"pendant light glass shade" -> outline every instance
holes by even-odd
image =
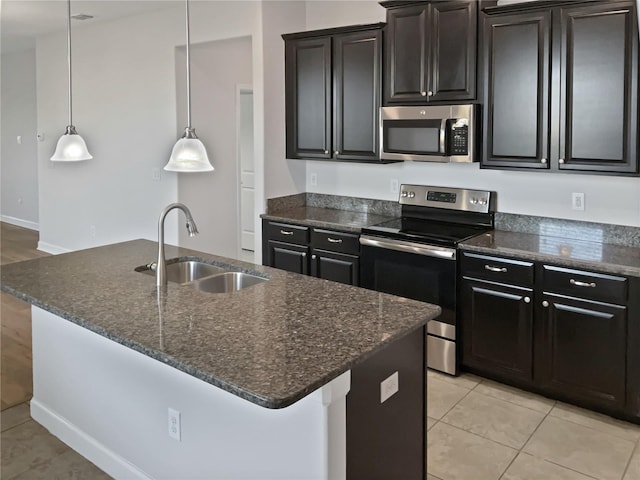
[[[185,0],[186,12],[186,65],[187,115],[187,125],[184,135],[178,140],[174,146],[168,163],[163,169],[167,171],[180,172],[205,172],[214,170],[213,166],[210,164],[206,149],[204,145],[198,138],[195,133],[195,129],[191,127],[190,75],[190,41],[189,18],[189,0]]]
[[[74,127],[70,125],[67,128],[66,132],[58,140],[55,152],[51,158],[52,161],[80,161],[92,159],[92,155],[89,153],[84,139],[78,134],[76,132]]]
[[[195,135],[195,129],[187,129],[184,136],[177,141],[172,150],[171,157],[164,170],[178,172],[205,172],[215,170],[209,161],[205,146]]]
[[[69,122],[64,133],[59,139],[56,146],[56,150],[50,160],[53,161],[67,161],[67,162],[88,160],[94,158],[88,151],[85,141],[76,131],[72,121],[72,87],[71,64],[71,30],[70,26],[71,16],[70,0],[67,0],[67,53],[68,75],[68,108]]]

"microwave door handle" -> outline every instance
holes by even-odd
[[[443,118],[441,121],[440,131],[439,146],[440,153],[444,156],[448,155],[447,154],[445,148],[445,133],[447,125],[447,119]]]

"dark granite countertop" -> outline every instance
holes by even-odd
[[[260,215],[261,218],[275,221],[290,222],[313,227],[335,229],[349,232],[360,233],[361,228],[390,220],[394,217],[377,214],[352,211],[319,207],[299,206],[283,210],[278,210]]]
[[[634,276],[640,276],[640,248],[559,237],[495,230],[460,243],[460,248],[464,250],[499,255],[504,255],[522,259],[549,262],[569,267],[594,270],[616,274]]]
[[[122,243],[6,265],[2,267],[2,290],[114,341],[259,405],[269,408],[282,408],[290,405],[338,376],[386,345],[412,332],[440,313],[440,307],[399,297],[171,246],[166,247],[166,259],[191,256],[237,271],[244,271],[269,277],[269,281],[233,293],[215,294],[200,292],[186,285],[170,284],[158,293],[154,277],[136,272],[134,268],[155,260],[158,244],[145,239]]]

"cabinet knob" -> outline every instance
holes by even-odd
[[[549,306],[549,302],[545,300],[545,301],[542,302],[542,306],[544,307],[548,307]]]
[[[420,92],[421,96],[425,97],[423,96],[427,96],[427,92],[423,91]]]
[[[325,154],[329,154],[329,150],[325,150],[324,152]]]
[[[561,158],[560,158],[558,162],[560,163],[558,164],[564,164],[565,162],[565,160]]]
[[[546,158],[542,158],[540,161],[540,163],[545,164],[547,163],[547,159]]]
[[[428,98],[429,97],[433,96],[433,92],[432,91],[428,91],[427,94]]]
[[[314,254],[311,256],[312,260],[314,260],[318,257]]]
[[[340,152],[337,150],[335,150],[334,154],[337,155],[339,155]]]
[[[527,297],[523,297],[525,298],[523,299],[526,304],[527,302],[527,304],[531,302],[531,301],[530,297],[526,296]]]

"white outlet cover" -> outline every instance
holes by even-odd
[[[398,371],[396,371],[380,383],[380,403],[383,403],[390,398],[399,391],[399,375]]]
[[[170,437],[178,441],[181,441],[181,425],[180,412],[169,407],[168,412],[168,432]]]

